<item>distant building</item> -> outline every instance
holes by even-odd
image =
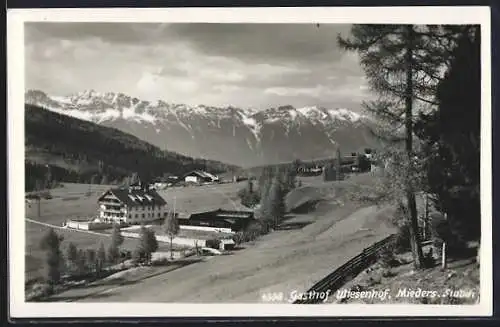
[[[164,189],[178,182],[179,177],[171,175],[173,176],[164,177],[156,178],[152,184],[152,185],[154,189],[159,190]]]
[[[212,183],[219,182],[219,177],[204,171],[196,170],[195,170],[184,175],[184,181],[187,183]]]
[[[139,224],[165,218],[167,214],[167,202],[154,190],[147,190],[135,187],[125,189],[111,189],[106,192],[98,199],[99,209],[99,219],[103,222],[112,222],[124,224]]]

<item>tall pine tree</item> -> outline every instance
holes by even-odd
[[[427,182],[429,186],[429,192],[436,195],[438,208],[447,213],[450,226],[454,232],[465,239],[477,239],[480,235],[480,127],[481,93],[480,36],[480,27],[475,27],[464,32],[458,42],[458,46],[453,53],[450,69],[446,72],[445,77],[438,87],[437,98],[439,102],[439,110],[430,114],[422,114],[419,121],[416,125],[416,132],[425,142],[424,148],[428,157],[426,162]]]
[[[339,36],[338,41],[339,45],[345,49],[359,54],[361,64],[367,77],[370,88],[379,95],[379,99],[365,104],[365,108],[383,123],[382,128],[388,130],[389,136],[404,129],[403,135],[395,139],[404,143],[408,171],[401,177],[405,180],[403,191],[406,201],[410,239],[414,263],[418,269],[422,266],[423,256],[418,229],[418,220],[416,204],[414,179],[415,169],[413,165],[415,156],[413,134],[414,115],[416,110],[431,110],[437,105],[435,98],[437,86],[442,80],[440,73],[449,63],[449,53],[454,44],[453,40],[460,28],[425,25],[354,25],[351,30],[351,37],[346,39]],[[401,205],[401,199],[395,200]]]

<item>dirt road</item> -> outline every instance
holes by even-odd
[[[79,300],[83,302],[194,302],[215,303],[228,302],[251,303],[261,302],[261,295],[265,292],[283,292],[286,299],[293,290],[304,291],[339,266],[356,255],[366,247],[394,232],[392,228],[383,222],[383,217],[389,214],[388,209],[370,207],[362,208],[355,204],[350,203],[334,207],[330,203],[311,214],[301,215],[293,219],[309,225],[299,229],[276,231],[259,239],[256,243],[231,255],[214,257],[209,260],[191,265],[129,285],[114,288],[97,297],[88,296]],[[62,298],[71,296],[71,291],[60,294]]]

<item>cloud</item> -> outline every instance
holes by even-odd
[[[91,88],[102,91],[121,92],[151,101],[162,99],[169,102],[193,104],[222,105],[263,108],[287,104],[298,106],[313,105],[359,107],[362,100],[370,96],[362,70],[355,55],[341,51],[336,44],[336,33],[347,33],[349,25],[322,25],[318,28],[315,24],[180,24],[122,23],[26,23],[25,33],[26,83],[28,88],[41,89],[52,94],[67,94]]]

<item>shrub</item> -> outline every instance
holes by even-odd
[[[253,181],[249,180],[248,179],[248,183],[246,187],[238,191],[238,197],[240,198],[241,202],[244,206],[252,208],[258,204],[259,204],[261,196],[260,195],[258,191],[257,193],[254,189]]]
[[[384,269],[382,273],[382,277],[386,278],[390,278],[395,276],[398,274],[396,273],[391,269]]]
[[[268,233],[269,229],[268,223],[264,221],[256,221],[249,224],[245,230],[237,233],[233,236],[233,240],[234,240],[236,244],[241,244],[241,243],[253,241],[261,235]]]
[[[427,253],[425,253],[423,260],[423,267],[427,268],[431,268],[435,266],[436,264],[436,262],[433,254],[433,250],[431,247]]]
[[[398,230],[394,246],[394,251],[397,253],[403,253],[408,251],[411,250],[410,235],[410,230],[409,225],[406,223],[399,226],[398,225]]]
[[[34,299],[38,299],[50,296],[54,293],[54,289],[53,286],[47,283],[38,283],[34,285],[33,286],[31,292],[27,296],[27,300]]]
[[[239,231],[235,233],[232,238],[236,245],[239,245],[244,242],[244,232],[240,231]]]
[[[387,268],[395,267],[399,266],[401,264],[399,260],[395,257],[393,248],[387,247],[378,255],[378,257],[381,263],[384,267],[389,267]]]
[[[219,249],[221,241],[218,239],[210,239],[206,241],[206,247],[215,249]]]
[[[164,266],[168,264],[169,262],[167,258],[164,257],[157,260],[155,260],[152,262],[152,266]]]
[[[441,215],[434,214],[432,217],[431,231],[434,245],[440,257],[443,242],[446,242],[447,256],[451,258],[459,258],[465,255],[468,251],[467,250],[466,241],[456,234],[449,221],[445,219]]]

